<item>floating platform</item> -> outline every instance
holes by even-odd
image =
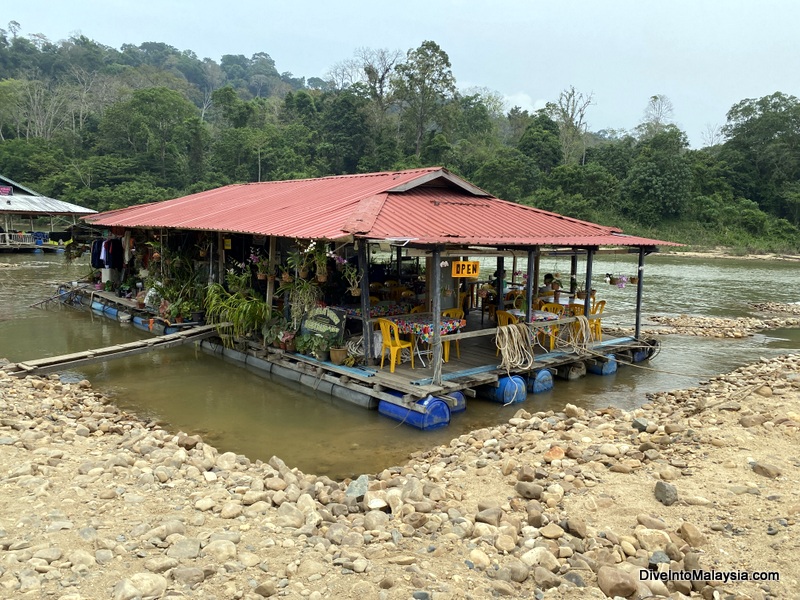
[[[115,320],[130,320],[135,327],[167,338],[193,331],[202,332],[200,347],[206,351],[243,364],[261,373],[268,373],[306,385],[314,390],[381,413],[400,422],[425,430],[447,426],[452,416],[468,408],[467,403],[478,398],[509,405],[524,403],[529,394],[545,393],[553,389],[555,377],[568,380],[584,376],[587,372],[605,376],[613,375],[619,365],[649,359],[658,348],[657,340],[637,340],[631,337],[612,338],[591,344],[584,353],[569,351],[542,352],[535,355],[533,363],[522,369],[501,368],[492,335],[495,327],[482,330],[478,324],[468,321],[469,337],[460,338],[461,357],[442,364],[441,384],[433,384],[431,366],[411,369],[410,363],[399,363],[394,373],[371,365],[348,367],[251,342],[236,348],[224,347],[218,340],[214,326],[198,327],[197,323],[172,324],[137,306],[132,300],[118,297],[113,293],[81,288],[64,295],[72,304],[90,308],[94,312]],[[125,355],[126,347],[117,352],[90,351],[95,362]],[[63,368],[73,365],[65,361]]]

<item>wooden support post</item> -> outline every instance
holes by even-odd
[[[645,249],[641,246],[639,250],[637,276],[638,274],[637,293],[636,302],[635,325],[634,337],[638,340],[641,332],[641,311],[642,305],[643,283],[644,267]]]
[[[268,274],[266,294],[266,304],[271,315],[273,306],[275,283],[275,272],[277,241],[275,236],[270,236],[269,242],[268,259],[269,269]]]
[[[585,284],[586,296],[584,300],[584,315],[587,316],[591,314],[591,284],[593,260],[595,249],[591,247],[587,248],[586,279]]]
[[[432,256],[432,272],[431,281],[432,303],[433,333],[433,351],[431,359],[433,363],[433,375],[432,380],[434,385],[442,385],[442,363],[443,357],[442,353],[441,330],[441,250],[438,246],[434,248]]]
[[[570,267],[570,294],[574,294],[576,291],[575,286],[577,282],[576,275],[577,277],[577,266],[578,258],[576,253],[576,248],[572,248],[573,254],[571,258]]]
[[[525,323],[530,323],[532,319],[532,308],[534,301],[534,295],[533,295],[535,276],[539,276],[537,271],[534,275],[535,266],[538,267],[538,248],[528,248],[527,263],[527,279],[525,291],[525,298],[527,298],[527,303],[525,319]]]
[[[496,280],[497,284],[497,310],[505,310],[504,301],[504,296],[503,289],[505,281],[505,276],[503,275],[504,269],[504,258],[500,255],[497,259],[497,276]]]
[[[361,282],[361,294],[360,296],[361,302],[363,343],[365,355],[365,364],[369,365],[374,364],[374,356],[372,338],[372,328],[370,314],[369,289],[369,278],[368,274],[369,266],[369,260],[368,245],[367,241],[362,239],[358,241],[357,258],[358,256],[358,267],[363,276]]]

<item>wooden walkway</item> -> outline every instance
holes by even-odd
[[[217,335],[217,325],[205,325],[170,334],[147,339],[69,354],[9,364],[3,367],[4,371],[20,376],[31,375],[38,375],[72,368],[88,364],[96,363],[143,353],[158,349],[169,348],[209,338]]]

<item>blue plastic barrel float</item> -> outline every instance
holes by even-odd
[[[594,361],[587,364],[588,371],[594,374],[601,375],[609,375],[614,373],[617,371],[618,365],[615,354],[610,354],[605,357],[609,360],[601,361]]]
[[[466,400],[463,392],[459,391],[455,391],[447,395],[455,402],[453,406],[448,405],[450,409],[450,414],[461,412],[466,410]]]
[[[391,402],[380,400],[378,407],[379,413],[422,430],[432,430],[449,425],[451,412],[446,402],[430,395],[416,402],[417,406],[424,408],[424,412],[419,412]],[[392,395],[402,396],[400,392],[392,393]]]
[[[552,373],[547,369],[542,369],[529,375],[527,382],[527,392],[535,394],[553,390],[554,384]]]
[[[93,301],[91,305],[92,310],[94,310],[100,313],[109,318],[116,320],[117,318],[118,309],[101,303],[97,301]]]
[[[632,350],[632,362],[637,363],[651,358],[660,350],[660,342],[652,337],[648,339],[642,340],[642,347]]]
[[[487,385],[479,386],[476,390],[479,395],[484,398],[496,402],[506,404],[523,402],[527,396],[527,392],[525,382],[523,378],[516,375],[499,378],[497,386],[491,385]]]

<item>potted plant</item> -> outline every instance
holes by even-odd
[[[313,345],[313,355],[319,360],[325,362],[330,361],[330,351],[331,339],[328,335],[320,334],[315,334],[315,337]]]
[[[342,365],[348,357],[348,350],[344,342],[342,334],[333,334],[330,341],[329,348],[331,362],[336,365]]]
[[[297,278],[288,282],[282,282],[277,291],[278,294],[288,293],[289,297],[291,319],[293,327],[298,328],[304,314],[314,307],[320,299],[322,294],[320,289],[315,281]]]
[[[203,259],[207,257],[210,247],[210,242],[207,238],[203,237],[197,242],[196,246],[198,253],[199,258]]]
[[[183,304],[181,300],[177,300],[170,303],[169,306],[168,312],[171,322],[179,323],[183,322],[182,304]]]
[[[289,252],[287,259],[287,266],[302,278],[307,277],[309,268],[313,262],[313,252],[314,244],[313,240],[306,249],[302,250],[298,248]]]
[[[144,309],[145,307],[146,290],[142,290],[137,293],[136,298],[137,307],[140,309]]]
[[[313,258],[318,282],[326,282],[328,276],[327,272],[328,252],[324,243],[318,242],[314,245]]]
[[[342,274],[347,284],[349,290],[352,296],[359,296],[361,293],[361,289],[360,285],[364,274],[358,269],[358,267],[350,263],[344,263],[342,270]]]
[[[256,275],[258,280],[266,280],[270,272],[269,258],[260,254],[255,248],[251,248],[251,253],[249,258],[250,262],[256,269]]]

